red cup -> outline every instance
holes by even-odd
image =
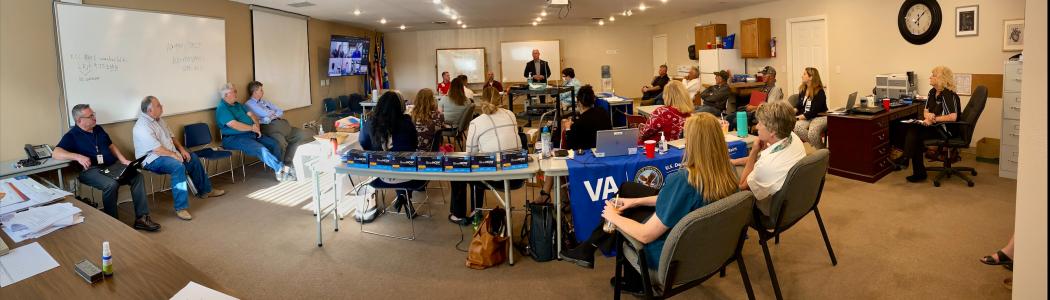
[[[644,143],[645,153],[646,157],[650,159],[654,158],[655,156],[655,150],[656,142],[653,140],[646,140]]]
[[[883,99],[882,101],[882,105],[885,110],[890,110],[890,99]]]

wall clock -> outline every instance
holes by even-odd
[[[932,40],[937,34],[941,26],[942,19],[942,15],[940,7],[936,0],[905,0],[899,11],[897,19],[898,28],[903,38],[909,42],[916,45],[922,45]]]

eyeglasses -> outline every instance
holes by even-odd
[[[80,119],[95,119],[96,117],[96,115],[94,114],[90,114],[92,115],[84,116],[80,117]]]

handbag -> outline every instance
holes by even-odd
[[[495,208],[486,214],[479,228],[474,234],[468,249],[468,255],[465,263],[467,267],[479,270],[496,266],[503,263],[506,259],[507,252],[506,247],[506,242],[509,236],[506,232],[505,220],[506,216],[505,210],[501,208]]]

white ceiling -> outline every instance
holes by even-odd
[[[554,6],[548,6],[546,0],[440,0],[441,4],[434,4],[432,0],[232,0],[241,3],[258,5],[292,12],[318,19],[346,23],[385,32],[398,31],[401,25],[405,25],[407,30],[430,30],[460,28],[452,18],[441,11],[446,5],[470,28],[529,26],[545,9],[548,14],[539,24],[543,26],[558,25],[597,25],[597,21],[591,18],[605,18],[606,25],[651,25],[717,11],[741,7],[773,0],[669,0],[665,3],[659,0],[571,0],[572,7],[560,9]],[[316,5],[307,7],[292,7],[287,4],[307,1]],[[628,8],[633,10],[632,16],[626,17],[619,14]],[[644,12],[638,8],[643,2],[648,7]],[[614,14],[616,19],[613,23],[607,19]],[[353,15],[354,9],[362,11],[360,15]],[[434,24],[435,21],[445,21],[449,24]],[[379,23],[382,18],[387,20],[386,24]]]

